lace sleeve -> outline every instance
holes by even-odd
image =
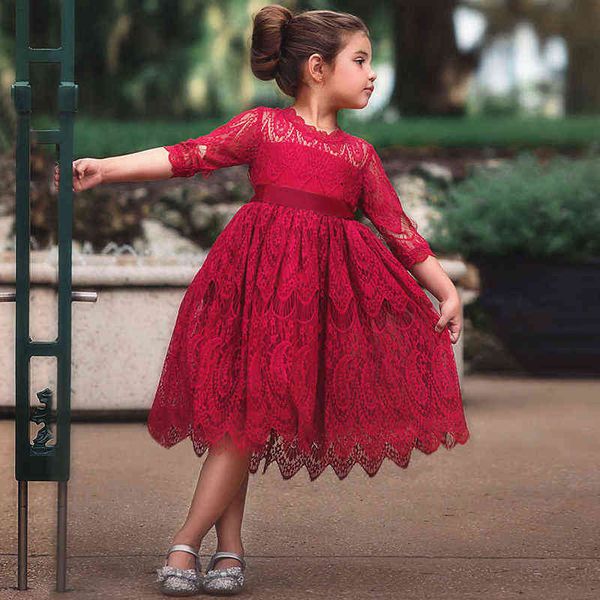
[[[408,269],[415,263],[425,260],[429,255],[436,256],[425,239],[417,231],[417,225],[404,211],[399,198],[383,167],[381,160],[373,146],[369,143],[367,160],[363,168],[363,184],[360,205],[361,209],[377,229],[395,257]]]
[[[253,159],[256,150],[261,120],[260,106],[242,112],[235,116],[231,120],[208,133],[199,137],[186,140],[173,145],[162,146],[169,152],[169,160],[172,166],[172,177],[190,177],[200,172],[206,179],[216,169],[241,164],[249,164]]]

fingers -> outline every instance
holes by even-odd
[[[73,174],[74,180],[79,181],[85,176],[85,166],[78,165],[78,160],[73,165]],[[60,185],[60,167],[58,163],[59,162],[55,162],[54,171],[54,184],[56,189],[58,190]],[[78,191],[75,186],[72,186],[72,191],[74,192]]]
[[[440,318],[434,327],[436,333],[442,332],[448,323],[448,330],[451,342],[455,345],[457,343],[462,327],[454,322],[453,321],[449,322],[449,320],[441,316]]]
[[[73,176],[79,179],[83,178],[85,176],[86,166],[85,162],[81,161],[75,161],[73,164]]]
[[[58,162],[55,163],[54,172],[54,182],[55,186],[58,190],[59,187],[60,177],[60,166],[59,166]]]

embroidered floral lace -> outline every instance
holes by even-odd
[[[309,124],[292,108],[258,107],[244,111],[208,134],[166,147],[174,177],[209,176],[215,169],[247,163],[252,184],[275,184],[333,197],[356,211],[359,206],[380,232],[380,237],[358,220],[325,215],[312,210],[253,201],[242,206],[220,234],[181,301],[148,421],[149,433],[166,448],[189,436],[199,457],[227,433],[238,447],[251,452],[250,471],[255,472],[264,457],[264,470],[275,460],[286,480],[305,466],[312,481],[330,464],[341,480],[357,462],[373,477],[386,457],[406,469],[413,447],[428,454],[443,444],[447,449],[469,438],[449,331],[434,332],[439,315],[423,290],[406,269],[434,254],[405,211],[372,145],[337,128],[327,133]]]

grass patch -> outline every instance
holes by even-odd
[[[563,148],[585,147],[597,144],[600,139],[600,116],[576,116],[563,119],[491,117],[487,118],[472,117],[458,118],[409,118],[387,123],[379,119],[373,119],[368,122],[359,121],[342,112],[340,123],[343,129],[368,141],[379,149],[386,147],[478,148],[499,147],[518,150],[544,146]],[[77,115],[75,121],[74,157],[90,156],[98,158],[123,154],[174,143],[205,134],[225,122],[227,118],[203,119],[192,121],[155,120],[119,121],[111,119],[98,119]],[[45,121],[41,116],[36,122],[40,128],[47,128]]]

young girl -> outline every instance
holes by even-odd
[[[305,467],[312,482],[330,465],[340,480],[346,477],[356,462],[373,477],[386,457],[406,469],[413,447],[429,455],[442,444],[448,449],[469,439],[452,346],[461,332],[461,305],[458,293],[413,222],[408,218],[372,144],[339,128],[336,115],[340,109],[361,109],[368,104],[375,82],[368,28],[357,16],[318,9],[293,15],[286,8],[271,4],[254,15],[251,67],[260,80],[275,79],[280,89],[295,100],[286,108],[259,106],[246,110],[208,134],[172,145],[100,160],[84,159],[74,162],[75,192],[106,182],[204,176],[222,167],[247,163],[255,193],[226,226],[183,296],[148,420],[149,434],[166,448],[190,437],[198,457],[208,450],[187,518],[172,540],[164,566],[156,571],[164,594],[235,593],[243,589],[245,564],[241,530],[249,474],[276,461],[284,480]],[[202,577],[198,552],[205,536],[214,524],[219,544]],[[353,216],[357,207],[364,211],[386,242]],[[440,300],[441,315],[436,311],[419,282]]]

